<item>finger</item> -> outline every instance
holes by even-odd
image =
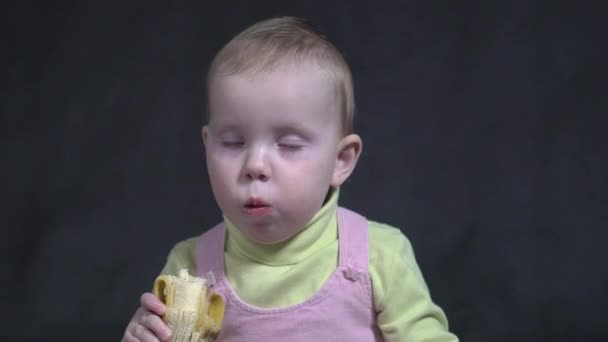
[[[150,293],[145,293],[140,297],[140,302],[143,308],[156,314],[160,316],[164,315],[165,311],[166,311],[166,307],[154,294]]]
[[[141,325],[136,325],[132,330],[132,335],[137,341],[144,342],[160,342],[158,338],[156,337],[152,331]]]
[[[124,335],[122,340],[120,341],[123,342],[139,342],[139,340],[133,336],[130,332],[131,331],[126,331]]]
[[[152,331],[159,339],[163,341],[168,340],[171,336],[171,332],[168,326],[162,320],[160,317],[152,314],[149,314],[142,317],[142,325]]]

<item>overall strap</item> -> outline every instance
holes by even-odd
[[[368,232],[368,222],[366,218],[357,213],[345,208],[339,207],[337,213],[339,241],[339,266],[344,267],[358,273],[367,272],[369,263]]]
[[[215,226],[200,236],[197,241],[195,257],[196,261],[196,271],[198,276],[204,277],[211,271],[214,277],[223,277],[224,273],[224,252],[226,229],[224,223],[220,223]]]

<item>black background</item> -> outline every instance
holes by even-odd
[[[598,340],[608,334],[603,315],[607,302],[606,231],[608,220],[606,146],[607,24],[601,2],[517,1],[409,1],[399,3],[276,1],[205,2],[114,2],[98,1],[14,3],[4,5],[2,96],[2,245],[3,273],[0,335],[46,340],[117,341],[138,304],[139,295],[150,288],[174,242],[199,233],[220,219],[208,185],[200,139],[203,76],[212,57],[230,37],[255,21],[278,15],[298,15],[312,20],[343,51],[354,72],[358,110],[355,127],[364,140],[364,153],[355,173],[342,189],[341,203],[372,218],[400,227],[411,240],[435,301],[446,310],[452,329],[463,341],[549,341]]]

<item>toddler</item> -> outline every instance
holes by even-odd
[[[177,243],[170,252],[161,274],[175,274],[185,267],[201,277],[211,271],[216,281],[213,290],[221,294],[226,304],[226,311],[218,341],[458,341],[448,330],[446,318],[442,310],[432,301],[408,240],[399,230],[388,225],[368,220],[359,214],[338,206],[339,189],[353,171],[361,153],[362,141],[353,131],[354,95],[350,69],[339,51],[301,18],[281,17],[259,22],[237,35],[213,58],[208,75],[208,118],[202,132],[209,177],[214,196],[223,214],[223,221],[200,236]],[[149,292],[141,296],[141,304],[125,331],[123,341],[167,341],[172,333],[161,318],[167,307]]]

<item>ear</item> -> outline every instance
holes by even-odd
[[[206,125],[204,125],[201,130],[201,132],[203,143],[206,147],[207,144],[208,138],[208,126]]]
[[[338,152],[334,171],[331,183],[332,187],[336,188],[339,186],[350,176],[354,169],[361,153],[362,147],[362,140],[357,134],[351,134],[343,137],[338,146]]]

